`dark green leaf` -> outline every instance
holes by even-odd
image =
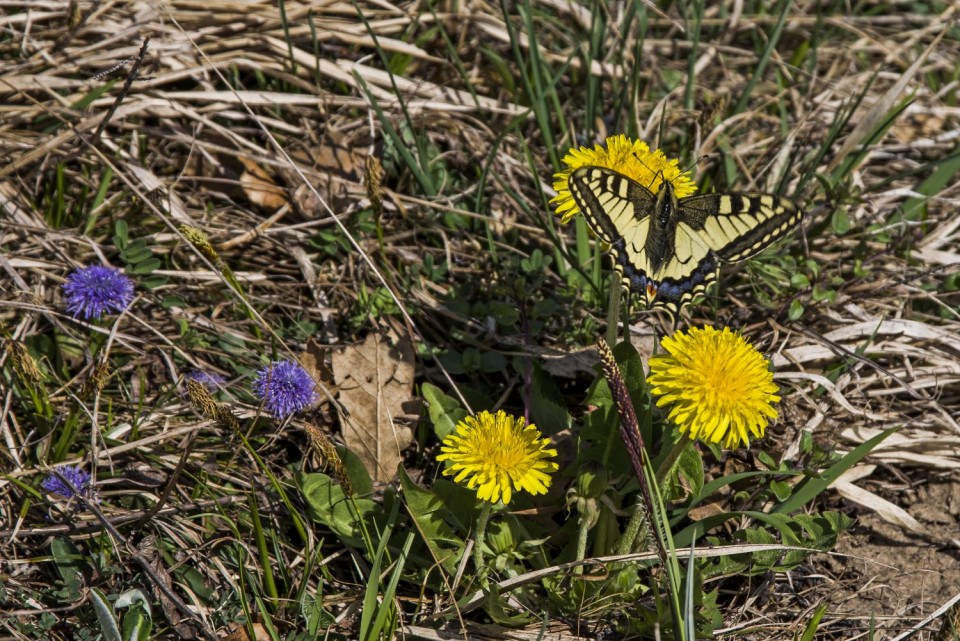
[[[702,458],[694,442],[687,439],[688,443],[682,452],[677,462],[677,468],[679,472],[687,481],[690,487],[691,495],[698,497],[701,495],[704,485],[704,471]]]
[[[851,226],[850,220],[846,210],[844,207],[839,207],[835,209],[831,218],[831,226],[834,232],[838,235],[843,235],[847,233]]]
[[[114,610],[129,608],[127,612],[122,615],[122,636],[124,641],[148,641],[152,627],[152,620],[149,600],[139,589],[133,589],[121,594],[114,604]]]
[[[770,487],[776,498],[780,501],[784,501],[788,499],[791,493],[792,487],[787,483],[783,481],[771,481]]]
[[[86,566],[86,558],[75,545],[72,541],[64,537],[55,537],[51,542],[51,552],[58,571],[69,594],[73,598],[78,597],[83,586],[83,571]]]
[[[554,434],[567,428],[570,424],[570,418],[563,401],[563,397],[551,376],[535,362],[532,366],[532,380],[530,402],[530,414],[532,420],[543,434]]]
[[[135,264],[153,258],[153,253],[150,249],[143,245],[138,240],[138,243],[129,246],[121,252],[121,259],[128,264]]]
[[[788,318],[793,321],[799,320],[802,316],[804,312],[804,307],[799,299],[795,299],[791,302],[788,313]]]
[[[113,610],[106,596],[100,589],[93,587],[90,591],[91,601],[100,626],[100,630],[103,636],[106,641],[123,641],[121,635]]]
[[[360,520],[372,517],[380,508],[372,500],[354,497],[350,500],[344,492],[342,487],[330,477],[322,473],[298,474],[297,481],[307,505],[307,513],[311,519],[328,527],[345,543],[354,547],[359,547],[363,545]]]
[[[149,274],[163,266],[160,260],[156,258],[151,258],[149,259],[134,265],[130,268],[131,273],[141,275]]]
[[[439,388],[428,383],[424,383],[421,388],[421,393],[428,404],[428,414],[435,433],[438,439],[442,440],[454,430],[457,423],[470,414],[462,409],[459,402],[455,399],[444,394]]]
[[[347,448],[343,446],[337,446],[336,450],[341,459],[349,479],[353,487],[353,490],[356,495],[365,496],[371,495],[374,491],[372,479],[362,461],[357,455]]]
[[[129,244],[128,227],[127,223],[122,219],[115,220],[114,229],[114,235],[112,239],[114,244],[118,249],[123,250]]]
[[[504,355],[499,352],[490,351],[486,351],[482,353],[480,361],[480,370],[485,373],[492,373],[501,372],[507,367],[507,361]]]
[[[400,480],[408,512],[421,536],[428,547],[434,560],[444,566],[448,572],[455,572],[457,564],[464,551],[464,542],[456,536],[443,517],[445,510],[443,502],[432,492],[419,487],[410,478],[404,468],[399,466]]]

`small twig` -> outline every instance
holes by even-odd
[[[851,351],[840,344],[815,331],[808,329],[801,324],[793,323],[790,327],[823,344],[840,356],[857,361],[879,372],[899,384],[906,393],[916,400],[930,400],[915,389],[907,382],[889,370],[873,360]]]
[[[114,114],[130,90],[134,81],[139,77],[139,70],[146,54],[150,38],[148,35],[144,40],[140,50],[135,58],[131,69],[120,91],[111,107],[109,108],[97,129],[89,141],[90,146],[96,146],[107,124]],[[124,62],[120,64],[126,64],[126,60]]]
[[[201,618],[189,608],[155,570],[150,562],[131,542],[119,532],[100,510],[95,501],[91,500],[57,469],[53,469],[52,473],[73,492],[75,498],[79,500],[87,510],[93,513],[110,535],[123,546],[154,584],[159,591],[170,601],[183,616],[197,626],[206,639],[212,641],[218,641],[217,635],[211,630],[207,626]]]
[[[187,437],[187,442],[183,449],[181,457],[165,488],[154,506],[147,510],[135,525],[135,529],[140,529],[151,519],[159,513],[168,500],[179,479],[192,452],[194,442],[199,430],[190,433]]]
[[[98,521],[89,521],[80,526],[75,523],[31,528],[24,528],[0,530],[0,538],[5,539],[12,537],[39,536],[44,537],[67,534],[73,535],[96,534],[103,531],[103,525]],[[246,500],[244,496],[226,496],[218,499],[167,506],[153,516],[183,515],[206,510],[214,506],[229,504]],[[140,521],[148,510],[137,510],[109,518],[108,521],[115,527],[123,526],[133,522]]]
[[[145,558],[139,550],[111,524],[95,505],[84,497],[80,497],[87,507],[96,515],[110,535],[120,542],[158,589],[181,613],[187,619],[195,623],[204,636],[212,641],[217,641],[218,637],[213,631],[209,629],[203,620],[189,608],[155,570],[149,560]]]
[[[135,56],[129,56],[108,69],[99,72],[92,77],[93,80],[98,80],[103,77],[110,74],[115,71],[138,58]]]

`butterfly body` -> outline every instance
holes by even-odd
[[[721,264],[738,262],[750,258],[792,229],[802,219],[802,212],[790,202],[769,194],[754,193],[697,195],[678,199],[671,182],[663,181],[656,194],[628,176],[603,167],[587,166],[573,171],[568,182],[571,194],[593,232],[608,245],[624,287],[640,294],[648,306],[665,308],[674,315],[713,281]]]

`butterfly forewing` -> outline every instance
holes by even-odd
[[[653,210],[656,199],[648,190],[635,181],[616,172],[597,167],[586,167],[577,170],[569,177],[568,184],[572,195],[586,219],[593,232],[606,243],[612,244],[617,240],[624,237],[624,230],[631,230],[640,227],[646,228],[645,220]]]
[[[720,264],[746,260],[782,236],[800,221],[803,213],[790,202],[768,194],[712,194],[676,199],[670,182],[663,182],[657,196],[634,180],[615,171],[600,167],[584,167],[573,171],[568,182],[571,194],[594,233],[609,245],[615,267],[622,277],[624,287],[640,294],[649,306],[664,307],[674,315],[714,280]]]

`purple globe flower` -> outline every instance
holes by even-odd
[[[284,419],[312,405],[316,399],[315,383],[302,366],[293,361],[275,361],[259,370],[257,378],[253,384],[254,391],[267,410],[278,418]]]
[[[132,280],[116,269],[98,265],[94,265],[75,270],[67,277],[67,281],[63,286],[67,309],[75,318],[98,319],[106,312],[120,312],[127,308],[132,301],[134,293],[134,285]]]
[[[96,499],[96,492],[91,486],[91,475],[77,466],[63,465],[55,468],[69,484],[65,483],[60,477],[52,473],[41,483],[41,488],[48,493],[58,495],[70,499],[80,494],[92,500]]]

